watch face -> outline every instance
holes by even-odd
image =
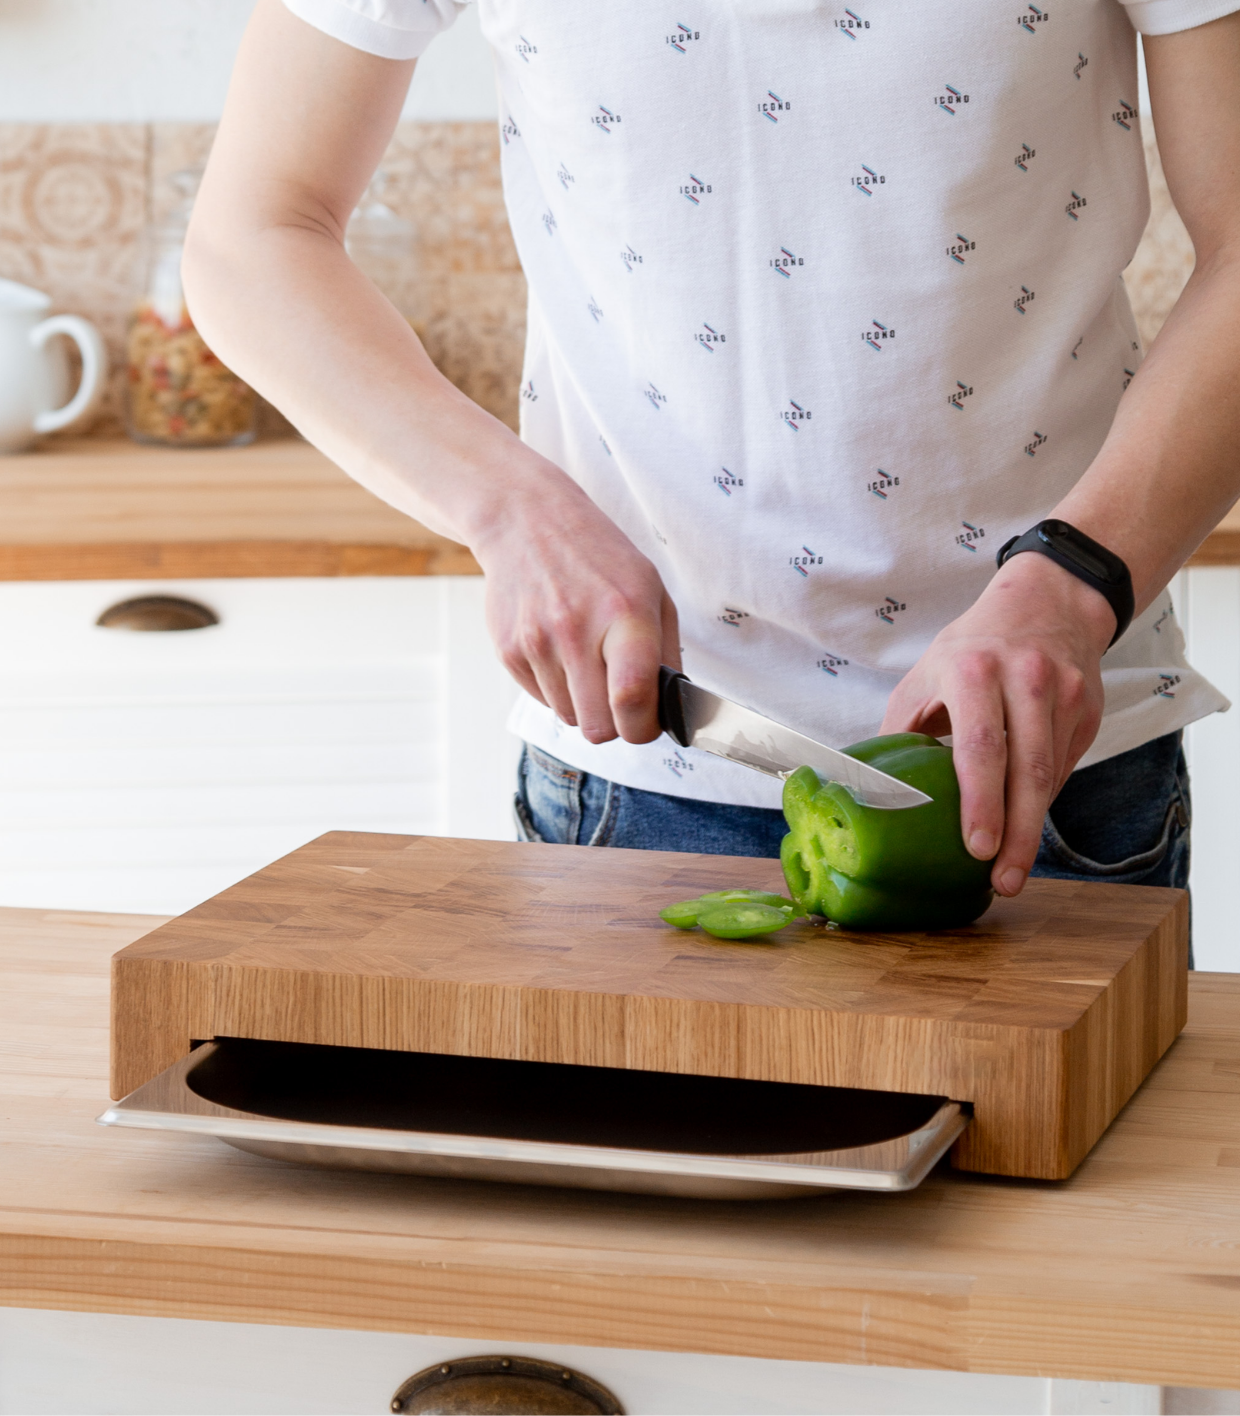
[[[1119,579],[1114,566],[1097,553],[1102,549],[1065,522],[1051,520],[1041,524],[1037,529],[1038,538],[1078,566],[1089,575],[1106,583],[1110,583]]]

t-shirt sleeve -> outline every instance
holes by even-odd
[[[1132,25],[1144,35],[1160,35],[1182,31],[1202,25],[1240,10],[1240,0],[1122,0]]]
[[[469,0],[283,0],[288,10],[324,33],[356,48],[380,57],[403,60],[420,57],[437,33],[449,27]]]

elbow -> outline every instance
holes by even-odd
[[[219,353],[216,323],[227,325],[226,310],[229,302],[222,297],[228,290],[237,291],[237,278],[244,263],[236,259],[239,244],[205,214],[196,210],[188,228],[182,254],[181,281],[186,306],[195,326],[213,348]]]

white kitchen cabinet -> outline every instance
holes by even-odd
[[[1240,1413],[1240,1393],[1012,1376],[537,1343],[481,1343],[474,1339],[88,1313],[0,1308],[0,1416],[33,1416],[37,1413],[203,1416],[386,1412],[392,1395],[406,1378],[428,1366],[472,1355],[506,1352],[566,1364],[608,1386],[631,1416],[741,1416],[745,1413],[886,1414],[976,1416],[1155,1416],[1159,1413]]]
[[[1193,800],[1191,888],[1195,961],[1198,969],[1240,973],[1240,567],[1195,567],[1180,573],[1172,589],[1190,660],[1235,706],[1227,713],[1213,714],[1188,728],[1185,737]]]
[[[512,837],[511,797],[517,745],[502,727],[515,690],[490,650],[482,617],[482,581],[476,577],[229,580],[149,583],[81,582],[0,585],[0,905],[178,913],[314,836],[331,829]],[[134,595],[179,595],[209,605],[221,623],[193,631],[144,633],[95,626],[101,611]]]

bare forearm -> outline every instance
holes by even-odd
[[[1240,495],[1240,248],[1218,252],[1208,266],[1198,267],[1120,404],[1109,438],[1089,470],[1054,512],[1120,555],[1131,568],[1138,614],[1156,596]]]
[[[262,229],[207,223],[192,235],[186,261],[186,285],[195,319],[206,340],[232,368],[280,408],[305,436],[360,482],[394,506],[444,534],[472,545],[485,539],[492,518],[521,498],[524,484],[568,479],[449,383],[433,366],[409,325],[351,261],[330,233],[291,224]]]
[[[511,516],[525,495],[581,497],[572,481],[460,393],[435,370],[409,325],[349,259],[342,244],[345,225],[398,120],[414,64],[380,59],[328,39],[294,16],[277,0],[258,0],[238,55],[232,83],[191,224],[183,267],[187,296],[196,322],[210,345],[348,473],[402,511],[476,548],[504,509]]]

